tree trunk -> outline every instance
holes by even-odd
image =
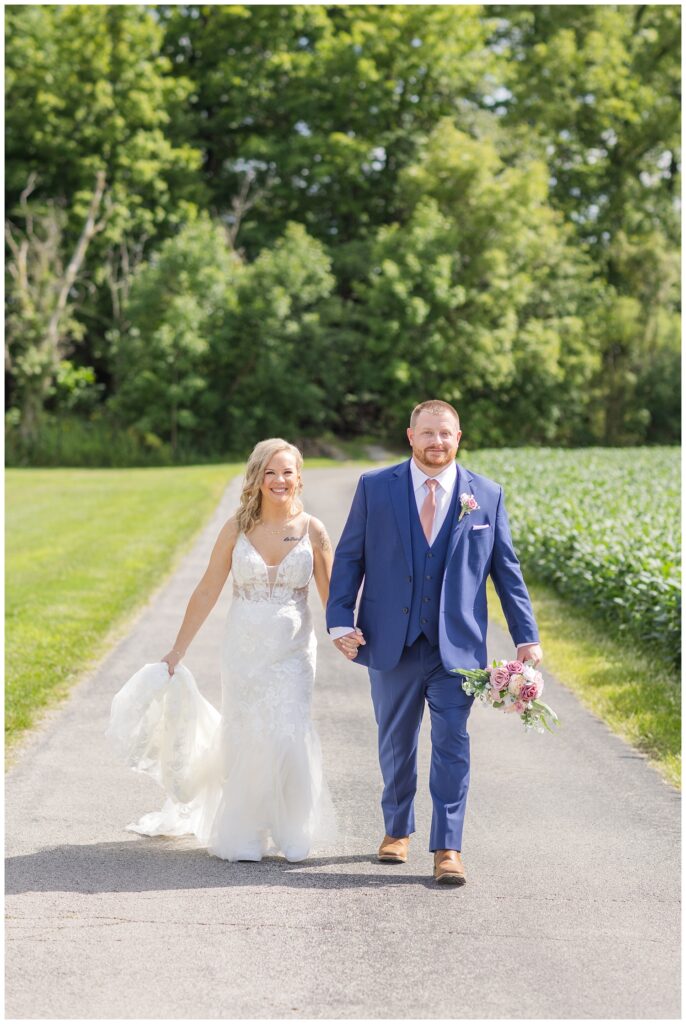
[[[98,171],[94,190],[82,231],[66,269],[61,265],[62,224],[54,205],[48,202],[48,212],[34,214],[27,200],[36,183],[35,175],[31,177],[21,197],[21,204],[25,222],[23,234],[16,239],[10,221],[6,221],[6,238],[12,257],[8,262],[8,272],[14,280],[18,311],[11,320],[13,337],[19,352],[28,355],[32,370],[21,370],[22,360],[13,359],[12,338],[8,338],[8,365],[16,374],[16,389],[22,394],[20,436],[28,444],[35,438],[45,398],[49,392],[65,348],[70,294],[80,272],[92,237],[104,227],[104,220],[97,219],[105,191],[105,171]]]
[[[43,408],[43,398],[39,388],[25,389],[21,409],[21,418],[19,426],[19,434],[22,441],[28,446],[36,440],[40,420]]]

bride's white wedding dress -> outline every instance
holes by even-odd
[[[317,646],[307,599],[313,568],[313,553],[308,531],[277,566],[268,566],[244,534],[238,536],[232,557],[233,599],[226,621],[222,650],[222,714],[202,697],[189,670],[180,664],[170,679],[165,662],[145,666],[114,696],[108,734],[129,766],[153,776],[169,796],[161,810],[146,815],[126,828],[144,835],[196,835],[212,854],[228,860],[259,860],[264,854],[281,852],[291,861],[303,860],[317,845],[330,843],[335,837],[334,813],[323,773],[319,741],[310,716]]]

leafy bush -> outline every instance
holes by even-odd
[[[468,455],[469,468],[493,478],[504,485],[510,522],[517,552],[526,571],[555,585],[561,593],[597,610],[622,631],[654,649],[670,664],[679,665],[681,596],[679,495],[680,487],[680,448],[611,449],[595,448],[573,450],[533,449],[485,450]]]
[[[123,428],[104,418],[87,420],[74,416],[44,416],[39,423],[36,437],[29,442],[22,438],[11,409],[6,418],[5,449],[7,465],[17,467],[25,466],[40,467],[113,467],[170,465],[173,461],[170,446],[153,433],[145,433],[133,427]]]

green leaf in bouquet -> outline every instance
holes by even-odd
[[[545,728],[552,733],[555,731],[550,727],[548,720],[548,715],[557,727],[561,724],[560,719],[550,706],[543,702],[536,699],[533,703],[534,709],[540,712],[540,719]]]

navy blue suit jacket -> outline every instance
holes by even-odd
[[[327,612],[327,628],[355,625],[355,605],[362,584],[357,625],[363,632],[367,643],[359,648],[355,662],[383,671],[393,669],[402,655],[407,633],[413,583],[408,474],[411,466],[410,461],[365,473],[360,478],[351,509],[335,553]],[[441,657],[445,668],[483,668],[486,664],[487,603],[486,580],[491,574],[514,644],[539,642],[538,632],[531,604],[511,538],[501,485],[458,465],[457,492],[473,494],[480,508],[459,518],[459,499],[447,554],[440,601],[439,638]]]

